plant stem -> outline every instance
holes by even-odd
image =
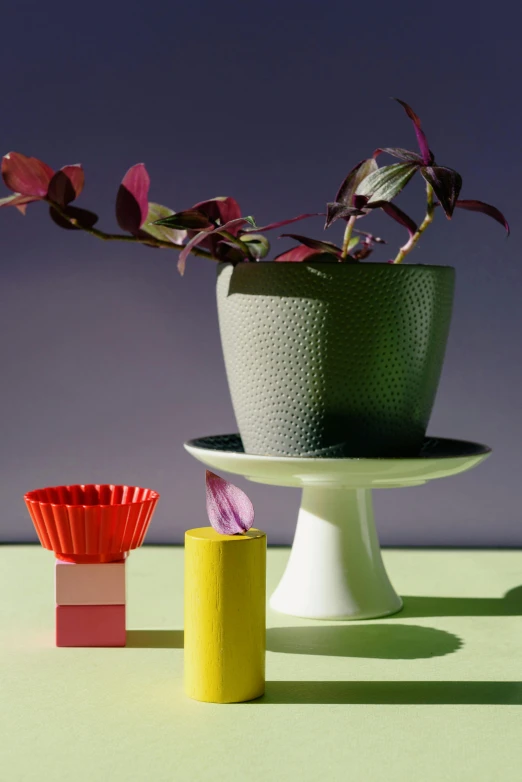
[[[250,260],[250,254],[249,250],[247,246],[241,239],[227,231],[219,231],[220,235],[227,239],[228,241],[243,252],[246,257]]]
[[[180,251],[184,249],[184,245],[157,239],[151,236],[145,237],[121,234],[110,234],[95,228],[82,225],[77,219],[70,217],[62,207],[56,203],[50,200],[46,202],[65,220],[75,227],[84,231],[104,241],[120,241],[146,245]],[[196,247],[192,249],[192,254],[208,258],[214,260],[211,254]]]
[[[427,204],[426,209],[426,214],[422,222],[415,233],[410,238],[408,241],[399,251],[393,262],[395,264],[401,263],[406,255],[415,247],[421,236],[426,229],[433,221],[435,213],[434,193],[430,184],[426,183]]]
[[[348,255],[350,241],[352,234],[353,229],[357,218],[355,216],[351,216],[347,222],[343,240],[342,250],[340,260],[345,261]]]

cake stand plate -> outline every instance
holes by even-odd
[[[293,545],[285,573],[270,600],[270,606],[279,612],[299,617],[334,620],[353,620],[377,618],[395,613],[401,609],[402,601],[393,588],[384,567],[373,517],[372,489],[419,486],[433,479],[448,477],[467,471],[485,460],[492,450],[486,446],[470,442],[441,438],[427,438],[419,455],[411,458],[326,458],[280,457],[246,454],[238,434],[204,437],[185,442],[187,452],[212,469],[237,474],[257,483],[302,488],[302,498]]]

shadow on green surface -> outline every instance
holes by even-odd
[[[161,648],[182,649],[184,645],[184,634],[183,630],[128,630],[126,634],[126,648]]]
[[[447,616],[515,616],[522,615],[522,585],[510,590],[501,598],[453,597],[402,596],[404,603],[403,609],[397,614],[386,619],[392,620],[396,619]]]
[[[360,681],[356,682],[340,681],[267,681],[266,692],[262,698],[249,702],[253,704],[363,704],[398,705],[522,705],[522,682],[440,681]]]
[[[283,653],[296,654],[389,659],[409,659],[430,658],[456,652],[462,645],[462,641],[454,634],[433,628],[408,625],[390,624],[365,624],[358,625],[322,625],[268,628],[266,647],[268,651]]]

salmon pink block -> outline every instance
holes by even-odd
[[[126,637],[125,605],[94,605],[80,606],[74,605],[68,606],[56,605],[56,646],[61,647],[125,647]]]
[[[57,605],[121,605],[126,603],[125,580],[125,561],[120,562],[100,564],[77,564],[57,560],[55,566],[55,601]]]

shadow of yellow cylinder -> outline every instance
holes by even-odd
[[[221,535],[210,526],[187,531],[185,536],[184,643],[184,681],[186,694],[195,700],[219,703],[229,703],[251,700],[263,695],[265,687],[265,657],[266,533],[253,529],[242,535]]]

